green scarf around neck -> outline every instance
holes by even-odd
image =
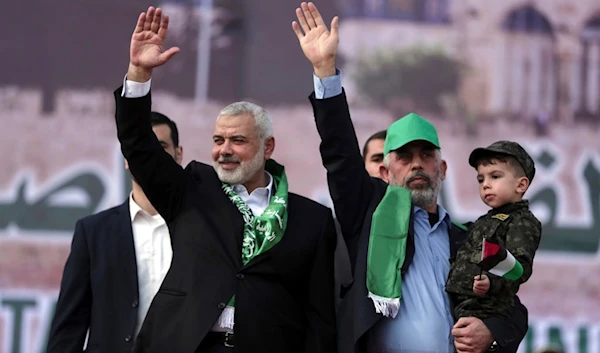
[[[244,200],[237,194],[229,184],[223,183],[222,188],[225,193],[243,216],[244,224],[242,250],[241,256],[243,265],[248,264],[251,260],[268,251],[281,241],[287,225],[288,215],[287,211],[288,199],[288,185],[284,167],[273,160],[273,159],[266,160],[265,170],[271,174],[273,178],[273,186],[275,190],[275,194],[271,197],[269,204],[261,215],[255,216]],[[219,325],[222,327],[233,329],[234,319],[235,296],[233,296],[219,319]]]
[[[368,297],[373,301],[376,312],[386,317],[396,317],[399,310],[402,291],[401,270],[405,260],[406,246],[412,209],[412,201],[411,190],[393,185],[388,185],[384,196],[373,213],[370,234],[367,259],[367,281]]]

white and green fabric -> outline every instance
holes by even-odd
[[[242,261],[243,265],[247,264],[254,258],[268,251],[281,241],[286,228],[288,216],[287,210],[288,200],[288,185],[284,167],[270,158],[265,165],[265,170],[272,175],[275,193],[271,198],[268,206],[261,215],[255,216],[244,200],[237,194],[229,184],[222,183],[222,189],[243,216],[244,223],[242,253]],[[219,326],[233,329],[234,321],[235,296],[234,295],[229,302],[227,307],[220,317]]]
[[[386,317],[395,317],[399,311],[402,288],[401,269],[404,264],[412,205],[411,194],[410,190],[392,185],[388,185],[384,196],[373,213],[369,241],[367,263],[367,281],[368,297],[373,301],[376,312]]]

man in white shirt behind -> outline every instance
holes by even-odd
[[[141,187],[132,176],[132,191],[128,200],[121,205],[79,220],[76,225],[70,253],[64,269],[59,298],[51,327],[46,353],[79,353],[83,351],[84,343],[89,330],[87,351],[112,353],[132,350],[134,339],[138,334],[151,303],[171,265],[172,250],[168,226],[149,201]],[[182,161],[182,153],[176,124],[162,113],[152,112],[150,124],[159,142],[179,165]]]

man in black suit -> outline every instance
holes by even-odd
[[[100,353],[131,352],[134,338],[141,326],[150,304],[170,266],[172,255],[169,233],[165,222],[151,204],[134,178],[129,199],[121,205],[77,221],[72,241],[71,251],[64,268],[60,293],[50,331],[46,353],[82,353],[88,329],[89,335],[86,351]],[[181,163],[182,153],[176,124],[163,114],[152,112],[149,125],[166,153],[177,163]]]
[[[439,140],[434,125],[412,113],[388,127],[384,150],[384,165],[379,168],[383,180],[369,177],[365,170],[335,60],[338,43],[338,17],[333,18],[330,32],[313,3],[302,3],[296,12],[299,21],[292,24],[305,55],[313,65],[315,90],[310,99],[314,112],[317,128],[322,140],[320,149],[336,214],[348,247],[354,276],[354,283],[346,289],[338,314],[338,351],[344,353],[391,353],[476,352],[496,351],[515,352],[527,331],[527,311],[516,297],[510,319],[492,318],[482,320],[472,317],[462,318],[455,324],[452,315],[452,304],[444,289],[452,259],[466,238],[466,228],[451,221],[447,212],[437,203],[441,183],[445,179],[446,163],[441,157]]]
[[[350,263],[348,256],[348,250],[339,226],[339,222],[336,221],[336,228],[338,233],[337,246],[335,254],[336,258],[335,274],[336,282],[336,308],[341,301],[340,294],[344,288],[350,285],[352,281],[352,275]],[[386,136],[386,130],[382,130],[371,135],[366,141],[363,147],[362,153],[364,161],[365,169],[370,176],[380,178],[380,167],[383,163],[383,147]]]
[[[336,235],[331,210],[313,201],[289,192],[284,168],[271,159],[275,144],[270,116],[263,108],[248,102],[233,103],[219,113],[213,135],[212,166],[193,161],[184,170],[165,153],[148,127],[151,106],[150,83],[152,69],[166,63],[179,49],[162,50],[168,27],[168,17],[161,10],[150,7],[147,12],[141,14],[131,40],[129,69],[123,87],[115,91],[117,131],[123,153],[128,161],[132,173],[169,227],[173,249],[172,266],[154,300],[135,343],[134,352],[157,353],[230,352],[251,353],[258,352],[315,353],[335,351],[335,334],[333,260]]]

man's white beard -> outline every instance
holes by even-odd
[[[252,159],[246,162],[242,162],[233,170],[226,170],[222,168],[219,162],[240,162],[240,160],[236,157],[219,157],[218,161],[214,162],[213,163],[214,168],[217,173],[220,180],[225,183],[232,185],[244,184],[260,170],[264,168],[264,155],[265,157],[264,148],[264,144],[261,143],[259,150]]]
[[[416,171],[406,177],[403,183],[397,181],[393,175],[390,175],[390,184],[407,188],[411,190],[412,201],[416,205],[424,209],[434,206],[436,204],[442,180],[441,179],[440,171],[431,179],[428,175],[421,171]],[[427,181],[427,185],[410,188],[408,185],[415,177],[420,177]]]

